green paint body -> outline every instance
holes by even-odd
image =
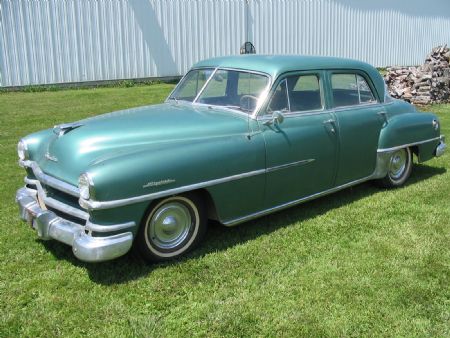
[[[212,202],[211,216],[224,223],[324,191],[371,175],[376,167],[377,150],[438,138],[440,130],[432,127],[432,122],[439,119],[434,114],[417,112],[411,104],[396,100],[386,101],[384,82],[377,70],[368,64],[357,61],[335,58],[280,56],[257,56],[253,55],[212,59],[200,62],[193,67],[223,67],[252,70],[267,73],[271,78],[271,94],[279,82],[288,74],[299,72],[319,75],[324,107],[320,113],[286,116],[284,122],[278,126],[266,125],[261,117],[267,106],[263,104],[256,120],[221,108],[172,102],[115,112],[80,121],[82,125],[61,136],[56,135],[51,129],[38,132],[25,137],[29,149],[30,159],[36,162],[45,173],[76,186],[80,173],[89,172],[94,182],[93,200],[108,201],[125,199],[255,171],[268,170],[259,174],[205,187],[201,190]],[[331,72],[356,71],[364,76],[377,97],[378,104],[335,109],[330,88]],[[92,222],[106,225],[132,221],[139,225],[152,201],[148,200],[115,208],[89,211]],[[418,145],[419,161],[431,159],[439,140]],[[304,160],[312,161],[275,170],[269,169]],[[326,124],[327,120],[334,120],[336,131],[331,133]],[[57,157],[57,162],[46,159],[45,153]]]

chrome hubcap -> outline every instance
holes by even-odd
[[[392,179],[396,180],[402,177],[403,173],[404,174],[407,163],[407,153],[405,149],[401,149],[392,154],[390,161],[389,171],[389,175]]]
[[[164,249],[172,249],[176,247],[186,239],[192,226],[192,217],[189,209],[184,204],[177,202],[170,202],[159,207],[154,213],[150,221],[148,229],[149,239],[158,247]]]

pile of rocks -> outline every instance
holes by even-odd
[[[385,80],[388,86],[391,96],[405,100],[415,104],[424,104],[450,102],[450,49],[446,45],[435,47],[427,57],[423,65],[416,67],[393,67],[387,68],[387,73],[385,76]]]

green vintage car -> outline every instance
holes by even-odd
[[[166,260],[178,257],[194,247],[202,239],[209,220],[216,220],[225,225],[233,225],[280,210],[365,181],[374,180],[386,187],[402,186],[411,174],[414,153],[420,163],[442,154],[446,148],[437,117],[430,113],[417,112],[413,105],[389,97],[382,78],[376,69],[366,63],[340,58],[297,56],[268,56],[246,55],[210,59],[198,63],[186,74],[163,104],[134,108],[102,115],[72,123],[64,124],[26,136],[18,144],[19,163],[26,171],[25,186],[17,191],[16,198],[22,219],[28,221],[42,239],[55,239],[71,246],[76,257],[89,262],[109,260],[126,254],[133,245],[145,259],[152,261]]]

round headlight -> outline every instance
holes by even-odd
[[[90,193],[93,186],[93,184],[92,180],[88,174],[84,172],[79,178],[78,184],[80,197],[83,199],[88,200],[90,197]]]
[[[23,140],[21,140],[18,142],[17,149],[19,159],[23,161],[24,160],[28,159],[28,150],[26,142]]]

